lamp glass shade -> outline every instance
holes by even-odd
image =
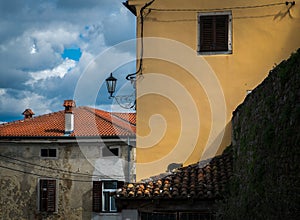
[[[116,78],[112,76],[112,72],[109,77],[106,79],[106,83],[108,92],[110,94],[111,98],[112,96],[115,91],[117,79]]]

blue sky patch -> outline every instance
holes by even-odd
[[[75,61],[79,61],[80,58],[82,54],[82,52],[80,48],[65,48],[61,56],[65,59],[66,58],[71,59]]]

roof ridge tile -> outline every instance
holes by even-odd
[[[74,121],[75,119],[74,131],[71,136],[86,137],[96,137],[103,136],[107,137],[128,136],[135,136],[135,127],[125,120],[117,119],[109,112],[85,106],[74,107]],[[37,136],[41,137],[63,137],[65,128],[64,121],[64,110],[58,111],[36,116],[25,120],[23,119],[0,124],[0,137],[33,137]]]

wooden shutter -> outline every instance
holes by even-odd
[[[96,212],[101,212],[102,208],[102,182],[100,181],[93,181],[93,211]]]
[[[200,51],[206,52],[204,51],[211,51],[213,48],[214,40],[213,17],[214,16],[201,16],[200,21]]]
[[[215,16],[215,46],[214,50],[217,51],[227,51],[228,49],[228,15],[217,15],[219,16]]]
[[[221,51],[227,51],[228,49],[228,15],[208,15],[206,16],[200,16],[200,52]]]
[[[56,208],[56,180],[49,180],[41,179],[40,182],[40,189],[39,187],[40,195],[40,211],[45,212],[55,212]]]

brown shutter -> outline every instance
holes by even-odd
[[[221,16],[216,16],[215,21],[215,37],[216,35],[215,44],[215,51],[227,51],[228,49],[228,16],[226,15],[219,15]]]
[[[213,48],[213,44],[214,42],[213,37],[214,39],[213,32],[214,32],[213,25],[213,16],[201,16],[200,21],[200,51],[206,52],[204,51],[211,51]]]
[[[41,179],[40,182],[40,189],[39,187],[40,195],[40,211],[45,212],[55,212],[56,202],[56,180],[49,180]]]
[[[101,212],[102,208],[102,182],[100,181],[93,181],[93,211],[96,212]]]
[[[48,180],[48,198],[47,211],[50,212],[55,212],[56,200],[56,180]]]
[[[221,51],[227,51],[228,49],[228,15],[210,15],[206,16],[201,16],[200,19],[200,52]]]

